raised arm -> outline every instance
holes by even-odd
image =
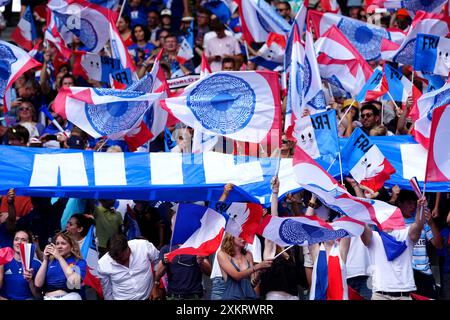
[[[372,239],[373,233],[372,229],[366,224],[365,225],[364,232],[362,233],[361,238],[361,239],[365,246],[369,246]]]
[[[427,215],[431,215],[431,213],[428,207],[427,201],[424,196],[422,198],[418,200],[417,210],[416,213],[415,222],[410,226],[409,233],[409,237],[412,242],[415,243],[419,240],[425,221],[425,216]]]

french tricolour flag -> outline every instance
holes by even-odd
[[[266,68],[270,70],[274,70],[282,66],[285,54],[286,43],[286,39],[284,35],[278,34],[271,32],[268,37],[266,42],[258,51],[256,57],[249,59],[253,62]]]
[[[301,40],[301,36],[305,28],[306,19],[307,13],[307,7],[301,2],[301,6],[296,15],[293,23],[290,28],[286,44],[286,47],[284,59],[284,73],[288,74],[290,72],[290,68],[292,51],[292,47],[294,43],[294,30],[298,30]],[[286,87],[286,84],[283,85]]]
[[[35,249],[35,245],[31,243],[23,243],[23,241],[20,245],[20,256],[22,264],[25,270],[29,270],[31,261],[34,257]]]
[[[230,205],[226,210],[226,212],[229,216],[226,226],[225,231],[235,237],[240,237],[248,243],[253,243],[255,235],[260,224],[263,214],[263,209],[260,204],[250,203],[239,203],[235,202]]]
[[[226,222],[226,218],[219,213],[209,208],[193,204],[179,204],[171,242],[171,246],[181,244],[179,248],[170,252],[167,256],[168,260],[172,261],[175,256],[184,254],[189,255],[209,256],[217,250],[221,244]]]
[[[311,283],[310,296],[310,300],[327,300],[328,278],[328,270],[327,255],[326,250],[324,244],[320,244],[319,251],[315,261],[314,262]]]
[[[359,198],[353,196],[307,154],[300,148],[296,146],[293,163],[293,166],[296,182],[309,191],[317,195],[320,200],[328,207],[358,221],[370,224],[374,224],[383,229],[400,229],[404,228],[404,221],[400,209],[382,201]]]
[[[248,45],[252,42],[266,42],[270,32],[273,32],[279,34],[287,34],[290,29],[289,23],[279,14],[275,10],[272,6],[265,1],[257,0],[237,0],[239,8],[239,14],[241,21],[243,32],[243,36]]]
[[[0,98],[3,99],[4,112],[9,111],[10,102],[6,98],[8,90],[9,90],[18,77],[28,70],[42,65],[34,59],[26,52],[22,49],[7,42],[0,40],[0,59],[2,63],[0,65]]]
[[[357,182],[369,188],[374,191],[377,191],[383,187],[385,181],[389,179],[391,175],[395,173],[395,170],[377,146],[377,145],[371,142],[369,137],[358,127],[352,134],[347,143],[341,151],[342,161],[345,165],[347,170]]]
[[[388,89],[388,84],[385,77],[383,72],[380,67],[375,69],[372,75],[368,81],[361,90],[359,94],[354,98],[361,103],[365,101],[375,100],[387,93]]]
[[[450,149],[448,146],[448,142],[450,138],[450,130],[449,126],[450,122],[450,107],[447,105],[434,109],[433,114],[430,136],[430,143],[428,153],[426,176],[426,181],[431,181],[446,182],[450,181]]]
[[[450,39],[433,35],[417,34],[416,46],[414,62],[414,69],[417,71],[422,71],[444,76],[447,77],[450,69],[450,59],[449,55],[450,49]]]
[[[350,96],[357,96],[370,78],[373,72],[371,68],[358,51],[339,29],[333,25],[315,42],[316,51],[318,55],[317,60],[322,78],[323,78],[335,86],[349,93]]]
[[[413,83],[398,70],[394,68],[388,64],[385,64],[384,67],[385,78],[389,89],[389,92],[394,100],[400,102],[400,100],[405,107],[407,99],[411,94],[415,97],[420,97],[421,93],[413,84]],[[382,99],[390,100],[388,93]]]
[[[83,285],[88,285],[94,289],[101,298],[103,295],[102,287],[98,275],[97,271],[98,263],[98,254],[95,239],[95,227],[92,225],[89,230],[84,241],[82,246],[80,250],[81,255],[87,264],[87,268],[86,275],[83,281]]]
[[[31,8],[28,6],[25,11],[11,37],[15,42],[28,51],[32,50],[33,46],[33,41],[37,39],[37,33],[32,13]]]

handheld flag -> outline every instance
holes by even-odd
[[[416,40],[414,64],[414,69],[418,71],[422,71],[444,76],[448,76],[450,68],[450,59],[449,55],[450,49],[450,39],[433,35],[418,34]]]
[[[231,204],[226,210],[226,212],[229,216],[225,229],[226,232],[236,237],[240,237],[248,243],[252,244],[257,230],[260,224],[263,214],[263,209],[261,205],[252,203],[236,203]]]
[[[83,281],[83,285],[88,285],[94,289],[101,298],[103,296],[103,292],[97,270],[98,266],[98,254],[95,239],[95,228],[93,224],[89,230],[84,241],[82,246],[80,250],[81,255],[86,262],[87,266],[86,275]]]
[[[380,68],[376,68],[368,81],[361,90],[359,94],[354,99],[361,103],[365,101],[373,100],[377,99],[382,96],[388,92],[388,85],[385,77],[383,71],[380,70]]]
[[[16,28],[12,33],[11,37],[15,42],[28,51],[32,50],[33,46],[33,41],[37,39],[37,33],[35,25],[34,20],[30,6],[27,7]]]
[[[282,65],[285,54],[286,43],[286,39],[284,35],[277,34],[270,32],[268,38],[266,42],[257,52],[257,56],[250,59],[253,62],[266,68],[270,70],[274,70],[278,68]]]
[[[31,243],[22,243],[24,242],[20,243],[20,254],[22,265],[23,266],[25,270],[29,270],[31,261],[33,259],[35,250],[35,245]]]

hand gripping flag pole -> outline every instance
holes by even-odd
[[[61,133],[68,138],[68,136],[66,132],[64,130],[52,115],[48,109],[44,106],[45,107],[41,107],[39,111],[44,113],[46,117],[50,120]]]

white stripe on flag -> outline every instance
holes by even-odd
[[[427,155],[427,151],[422,145],[418,144],[401,144],[400,146],[401,156],[403,168],[403,178],[408,180],[413,177],[417,177],[418,181],[425,181],[425,175]]]
[[[153,185],[169,185],[171,184],[175,185],[179,185],[183,184],[182,157],[182,153],[151,153],[150,158],[151,180]]]
[[[94,157],[93,157],[95,169],[95,181],[96,185],[127,185],[125,171],[125,162],[123,153],[94,153]]]

